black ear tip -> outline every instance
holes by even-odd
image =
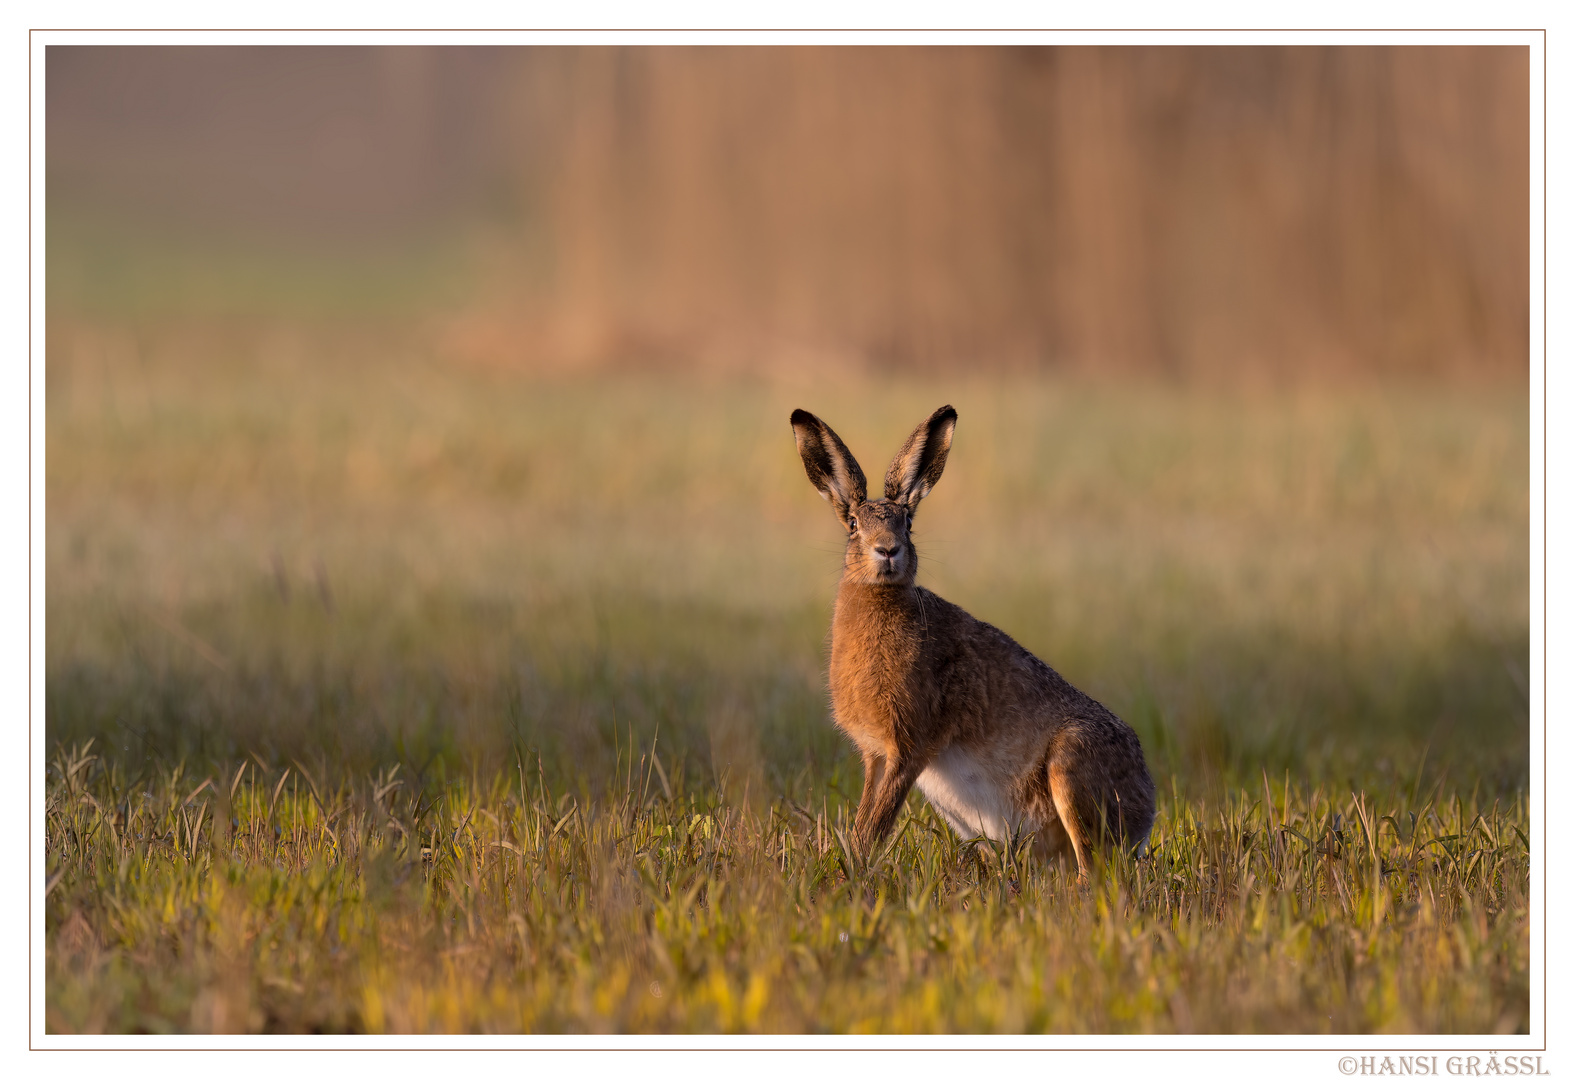
[[[805,410],[800,408],[793,411],[790,417],[790,424],[794,426],[805,424],[813,423],[815,419],[813,415]]]

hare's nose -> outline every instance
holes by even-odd
[[[900,549],[895,546],[888,546],[876,545],[874,548],[875,553],[881,557],[888,560],[893,559]]]

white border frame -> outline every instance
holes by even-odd
[[[1567,453],[1562,440],[1548,438],[1544,419],[1550,397],[1565,400],[1564,374],[1545,361],[1552,332],[1547,319],[1545,176],[1569,174],[1545,140],[1545,105],[1556,89],[1546,72],[1547,38],[1545,31],[1260,30],[1156,31],[1083,30],[1079,31],[643,31],[255,31],[230,29],[194,31],[35,30],[29,33],[30,86],[29,419],[29,604],[28,681],[30,714],[29,772],[29,1046],[53,1050],[114,1049],[208,1051],[239,1048],[281,1050],[639,1050],[720,1051],[693,1059],[691,1054],[641,1056],[638,1068],[776,1071],[775,1060],[796,1072],[817,1062],[752,1053],[763,1049],[878,1050],[901,1057],[904,1071],[952,1073],[963,1061],[937,1050],[1073,1051],[1070,1058],[1014,1060],[1012,1065],[1108,1072],[1193,1072],[1210,1075],[1279,1072],[1335,1077],[1341,1054],[1451,1053],[1542,1053],[1549,1062],[1549,1015],[1570,1015],[1548,980],[1547,957],[1559,955],[1569,936],[1547,922],[1547,891],[1560,875],[1548,862],[1549,817],[1567,822],[1567,804],[1544,785],[1548,765],[1557,737],[1548,709],[1567,697],[1550,677],[1545,658],[1554,638],[1543,591],[1556,572],[1546,564],[1546,537],[1565,523],[1566,513],[1550,514],[1543,447],[1550,464]],[[56,1036],[44,1032],[43,950],[44,586],[44,123],[45,48],[52,44],[318,44],[843,43],[928,43],[940,40],[985,44],[1516,44],[1530,48],[1531,158],[1531,443],[1530,752],[1533,858],[1531,882],[1531,1034],[1527,1036],[1108,1036],[798,1037],[658,1036],[356,1037]],[[229,1070],[275,1069],[282,1061],[229,1056],[211,1063]],[[577,1069],[590,1062],[553,1055],[549,1068]],[[67,1063],[55,1054],[29,1061],[56,1072]],[[334,1059],[311,1055],[319,1067],[334,1068]],[[433,1063],[419,1055],[410,1064],[423,1070]]]

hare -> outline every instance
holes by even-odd
[[[831,630],[830,687],[834,719],[863,756],[864,782],[855,820],[855,845],[867,851],[890,831],[914,783],[959,836],[1002,840],[1031,831],[1040,857],[1075,857],[1080,879],[1088,878],[1094,845],[1116,843],[1138,854],[1145,850],[1155,811],[1154,787],[1135,731],[1004,633],[916,584],[917,554],[911,535],[913,514],[943,473],[957,417],[946,405],[917,426],[894,458],[886,475],[884,498],[867,501],[865,475],[840,438],[819,418],[800,408],[789,418],[808,479],[833,508],[848,535]]]

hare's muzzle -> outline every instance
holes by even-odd
[[[868,550],[870,567],[877,579],[883,582],[895,582],[904,578],[907,570],[905,546],[899,542],[884,542],[871,545]]]

